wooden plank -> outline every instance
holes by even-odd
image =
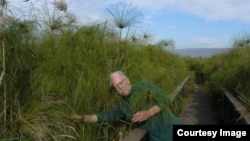
[[[222,90],[227,97],[234,106],[236,109],[240,114],[246,122],[248,124],[250,124],[250,114],[248,113],[247,112],[246,108],[242,105],[240,101],[232,95],[229,91],[222,87],[221,88]]]
[[[135,128],[134,130],[133,128],[133,131],[122,139],[122,141],[139,141],[146,135],[147,131],[139,128]]]

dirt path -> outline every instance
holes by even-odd
[[[201,86],[200,86],[197,84],[195,84],[193,93],[189,100],[187,107],[183,109],[181,116],[182,119],[185,124],[192,125],[211,124],[217,124],[215,117],[211,108],[210,100],[208,96],[203,93],[202,92]]]

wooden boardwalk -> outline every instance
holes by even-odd
[[[210,101],[209,96],[203,93],[202,90],[201,86],[197,84],[195,84],[193,93],[189,99],[188,105],[184,108],[181,114],[181,118],[185,124],[190,125],[212,124],[216,124],[218,123],[214,115],[212,107],[210,103]]]
[[[219,124],[218,120],[216,118],[214,111],[215,111],[212,107],[211,103],[210,98],[209,96],[203,93],[202,86],[195,84],[194,87],[192,95],[189,97],[187,107],[186,105],[183,109],[181,114],[180,117],[186,125],[210,125]],[[123,138],[123,140],[121,137],[121,141],[139,141],[143,138],[144,138],[147,132],[144,130],[137,128],[135,128],[131,133]],[[222,90],[223,90],[225,94],[235,107],[238,112],[241,113],[247,110],[235,99],[235,98],[231,96],[233,94],[231,94],[223,88]],[[176,89],[171,95],[173,100],[176,96],[178,92],[182,89],[184,84],[189,78],[187,77]],[[250,124],[250,114],[248,114],[242,117],[246,120],[246,124]]]

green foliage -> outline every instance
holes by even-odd
[[[249,104],[247,104],[247,102],[250,98],[250,93],[249,89],[250,79],[249,81],[250,73],[250,64],[249,66],[250,52],[249,44],[248,42],[249,38],[243,40],[247,42],[244,42],[241,40],[236,40],[233,48],[228,52],[219,54],[205,60],[204,65],[203,71],[205,75],[206,81],[205,85],[206,87],[207,93],[211,94],[214,100],[215,104],[220,100],[219,96],[222,92],[220,87],[224,87],[237,97],[238,97],[241,102],[245,105],[249,113]],[[241,44],[244,43],[244,45]]]
[[[245,95],[250,95],[248,90],[247,89],[247,85],[249,84],[249,80],[247,79],[249,75],[249,69],[250,69],[248,61],[250,56],[249,57],[250,49],[248,48],[232,48],[230,52],[218,55],[211,58],[207,60],[206,64],[203,70],[205,74],[207,79],[207,84],[212,88],[213,86],[213,90],[219,90],[221,86],[223,86],[232,91],[232,92],[238,90]]]
[[[116,27],[120,29],[120,40],[122,37],[122,30],[125,28],[129,28],[133,26],[134,26],[142,21],[142,17],[143,17],[142,13],[135,7],[131,4],[128,4],[124,2],[119,1],[121,2],[118,2],[114,5],[112,5],[108,8],[107,9],[108,15],[109,13],[110,18],[113,22],[113,23]],[[129,31],[130,30],[126,31],[129,32]],[[127,34],[128,36],[128,33]],[[126,37],[127,39],[127,36]]]
[[[162,40],[158,42],[157,45],[158,46],[165,48],[166,50],[170,50],[171,51],[175,48],[175,44],[173,40]]]
[[[1,49],[3,44],[6,46],[5,56],[6,62],[6,85],[2,84],[0,87],[2,93],[3,87],[7,88],[7,99],[0,95],[0,102],[2,106],[6,99],[7,105],[7,128],[0,126],[0,137],[5,139],[36,140],[61,140],[111,140],[117,138],[118,131],[128,132],[127,126],[117,126],[111,123],[94,124],[86,123],[75,123],[66,118],[73,113],[88,114],[102,111],[114,105],[121,97],[109,91],[109,75],[112,71],[123,70],[130,78],[133,83],[142,80],[147,80],[152,81],[168,93],[171,93],[188,74],[187,67],[182,58],[167,51],[163,48],[152,45],[139,44],[135,45],[128,41],[121,41],[118,35],[104,25],[81,26],[72,28],[72,25],[68,24],[51,29],[49,25],[47,27],[43,25],[45,29],[38,28],[37,21],[20,21],[16,20],[4,29],[5,38],[1,38]],[[0,106],[0,116],[5,108]],[[6,121],[1,120],[0,125]],[[3,64],[2,57],[0,63]],[[62,7],[64,10],[68,7]],[[1,70],[3,69],[1,64]]]
[[[111,131],[119,132],[113,129],[117,128],[104,123],[103,128],[97,128],[92,124],[85,124],[81,127],[68,121],[61,120],[60,117],[64,114],[69,115],[73,113],[77,113],[88,114],[101,111],[113,105],[119,99],[118,95],[110,94],[109,90],[108,81],[109,73],[116,70],[122,70],[130,76],[133,83],[142,79],[153,81],[170,94],[188,73],[181,58],[154,46],[142,46],[134,47],[128,42],[112,42],[104,40],[102,46],[97,38],[103,35],[98,28],[92,31],[94,35],[91,40],[87,39],[86,34],[86,29],[92,30],[93,27],[82,27],[76,33],[68,32],[56,37],[49,35],[42,38],[36,43],[32,49],[32,54],[25,52],[19,52],[18,56],[29,57],[33,59],[18,61],[29,64],[26,69],[24,76],[20,68],[20,73],[10,73],[12,69],[16,71],[18,67],[25,67],[25,65],[18,66],[18,63],[8,65],[9,80],[14,80],[26,86],[20,90],[20,85],[8,85],[8,96],[13,95],[14,99],[9,99],[8,104],[11,108],[7,109],[12,112],[12,120],[9,124],[14,126],[8,126],[8,131],[17,137],[25,139],[30,138],[30,140],[55,140],[70,139],[74,140],[81,139],[91,140],[96,137],[96,132],[100,134],[98,138],[102,140],[101,138],[107,139],[106,134]],[[25,46],[19,46],[24,50],[30,50]],[[59,102],[60,108],[56,108]]]

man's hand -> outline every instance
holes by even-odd
[[[140,111],[138,112],[133,115],[132,122],[142,122],[148,120],[150,116],[148,112],[149,111]]]

